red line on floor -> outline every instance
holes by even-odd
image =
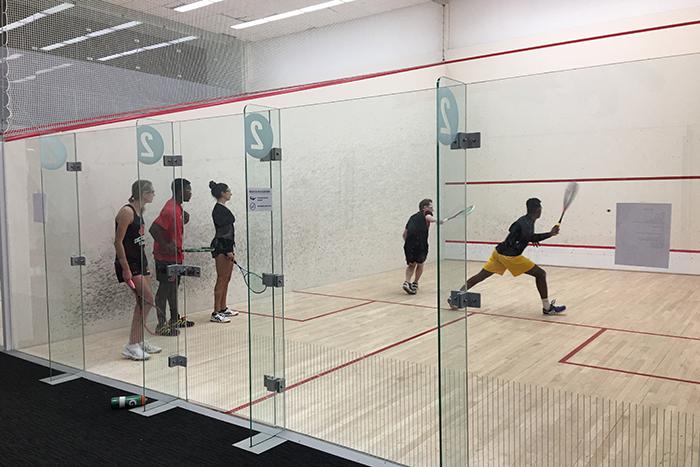
[[[601,328],[594,334],[581,344],[574,349],[561,359],[560,358],[559,363],[565,363],[571,358],[596,339],[606,331],[606,328]]]
[[[431,309],[436,309],[436,306],[433,306],[417,304],[398,302],[389,301],[385,300],[364,298],[360,298],[330,294],[298,290],[294,290],[293,292],[296,293],[312,295],[343,299],[363,301],[370,301],[376,303],[381,303],[398,305]]]
[[[258,313],[256,312],[250,313],[246,311],[242,310],[234,310],[232,311],[237,311],[242,314],[249,314],[254,316],[258,316],[263,317],[270,318],[274,317],[270,314]],[[279,316],[275,316],[275,319],[281,319],[289,321],[300,322],[304,322],[304,320],[295,318],[286,317]]]
[[[338,313],[360,307],[370,304],[375,302],[373,300],[369,300],[365,302],[360,304],[359,304],[332,311],[318,315],[313,316],[304,319],[287,317],[275,316],[276,319],[280,319],[302,323]],[[245,314],[251,314],[255,316],[259,316],[263,317],[272,318],[272,314],[256,313],[258,312],[248,313],[247,311],[239,310],[233,310]]]
[[[466,181],[460,181],[446,182],[445,184],[449,186],[472,185],[489,185],[512,184],[531,184],[575,182],[584,183],[607,182],[620,182],[643,181],[672,181],[695,180],[700,180],[700,175],[694,175],[680,176],[670,175],[668,176],[649,176],[627,177],[613,177],[556,179],[530,179],[502,180]]]
[[[346,311],[374,303],[374,300],[369,300],[369,301],[355,305],[325,313],[307,318],[302,320],[302,322],[306,322],[331,315]]]
[[[658,379],[694,384],[700,384],[700,381],[665,376],[647,373],[638,372],[618,369],[607,367],[571,362],[561,362],[565,364],[577,366],[600,370],[608,371],[612,372],[638,376],[643,376]]]
[[[329,374],[376,355],[423,336],[437,330],[439,326],[436,326],[396,342],[377,349],[369,353],[323,371],[315,375],[303,379],[286,387],[285,392]],[[274,394],[261,397],[252,402],[249,402],[224,412],[230,414],[261,402],[274,396]],[[465,319],[465,315],[443,324],[439,327],[445,327]]]

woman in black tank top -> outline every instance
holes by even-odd
[[[124,357],[136,360],[144,360],[149,358],[149,353],[157,353],[160,349],[144,341],[142,324],[152,306],[153,301],[147,260],[144,251],[144,236],[145,228],[143,219],[141,215],[145,205],[152,202],[155,194],[152,183],[147,180],[137,180],[131,187],[132,194],[127,205],[123,206],[118,213],[115,220],[115,249],[116,253],[115,270],[118,281],[127,283],[134,293],[136,300],[128,344],[124,346],[122,353]]]
[[[234,215],[225,205],[231,198],[231,191],[225,183],[210,182],[211,195],[218,200],[213,209],[212,214],[215,230],[215,236],[211,243],[212,251],[212,256],[215,260],[217,276],[214,292],[214,309],[211,315],[210,321],[218,323],[225,323],[230,322],[230,317],[238,314],[238,312],[229,310],[227,306],[227,299],[228,287],[231,277],[235,259],[235,231],[234,227],[235,219]]]

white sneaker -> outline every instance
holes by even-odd
[[[231,317],[236,316],[240,313],[238,311],[227,309],[229,308],[227,308],[223,310],[218,313],[225,315],[223,316]]]
[[[144,341],[142,347],[143,351],[149,354],[154,354],[159,353],[163,350],[161,348],[147,341]]]
[[[211,322],[222,323],[227,323],[231,321],[229,317],[220,312],[216,312],[218,313],[212,314],[210,320]]]
[[[129,344],[124,345],[122,352],[122,356],[129,359],[134,360],[140,361],[149,359],[150,355],[142,349],[139,343]]]

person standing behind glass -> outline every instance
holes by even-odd
[[[209,185],[212,195],[217,201],[212,212],[212,217],[215,229],[215,236],[211,243],[212,256],[215,260],[217,276],[214,292],[214,310],[211,315],[210,321],[218,323],[230,323],[230,317],[238,314],[238,312],[229,310],[227,304],[228,287],[232,274],[235,258],[234,250],[235,246],[235,216],[225,205],[231,198],[231,191],[226,184],[210,181]]]
[[[123,347],[122,354],[125,358],[136,360],[147,360],[151,354],[161,352],[160,348],[144,340],[143,331],[143,324],[149,311],[152,307],[153,299],[150,283],[150,273],[147,260],[144,253],[144,224],[142,213],[146,205],[154,200],[155,193],[152,183],[147,180],[138,180],[132,184],[130,201],[120,209],[115,219],[115,270],[118,282],[128,284],[135,295],[136,302],[132,319],[128,344]]]

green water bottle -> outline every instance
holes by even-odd
[[[129,395],[125,396],[117,396],[111,398],[111,405],[112,409],[132,408],[144,405],[146,402],[146,397],[142,395]]]

